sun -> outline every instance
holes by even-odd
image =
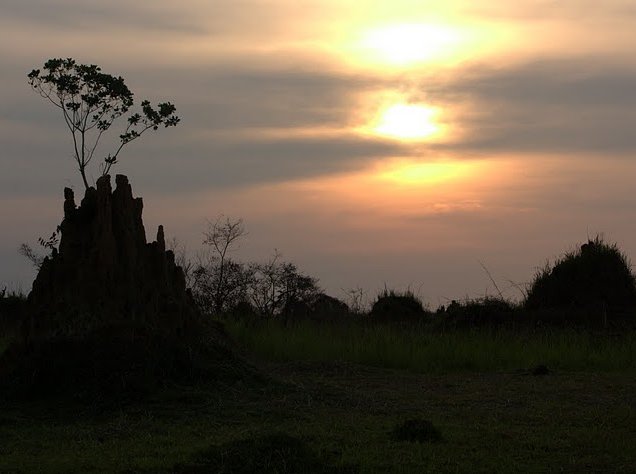
[[[461,36],[457,30],[445,26],[426,24],[399,24],[372,30],[363,37],[361,45],[370,54],[383,62],[395,65],[402,66],[452,55],[454,49],[461,40]]]
[[[399,103],[388,107],[380,114],[380,118],[373,130],[376,134],[404,140],[419,140],[428,138],[436,134],[440,131],[440,126],[434,121],[439,111],[435,108],[423,105]]]

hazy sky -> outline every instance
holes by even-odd
[[[34,272],[17,252],[18,245],[49,235],[62,218],[62,187],[71,186],[82,195],[82,184],[71,157],[70,137],[58,112],[30,90],[25,75],[51,57],[71,57],[123,77],[138,99],[169,100],[175,104],[183,123],[128,145],[113,172],[129,175],[135,194],[144,198],[146,233],[152,238],[159,223],[196,253],[207,221],[222,213],[244,218],[249,234],[236,257],[265,260],[275,247],[307,273],[316,276],[331,295],[342,296],[341,289],[361,286],[373,294],[382,287],[416,290],[433,308],[449,299],[496,293],[480,262],[484,264],[507,296],[519,295],[509,282],[529,282],[536,268],[590,236],[602,233],[632,256],[636,256],[636,3],[632,0],[407,1],[203,0],[164,1],[4,0],[0,6],[0,144],[0,263],[0,285],[29,290]]]

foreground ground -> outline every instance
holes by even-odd
[[[316,468],[313,472],[409,473],[434,472],[636,472],[636,376],[632,373],[552,372],[546,375],[532,375],[529,370],[441,375],[416,374],[344,363],[298,362],[290,363],[263,363],[259,367],[269,380],[262,382],[238,383],[220,387],[166,390],[143,403],[128,403],[121,406],[74,407],[39,403],[5,405],[0,411],[0,472],[236,472],[237,466],[263,466],[262,472],[304,472],[316,465],[330,465],[332,470]],[[395,427],[407,419],[428,419],[442,432],[442,442],[426,443],[398,441],[391,435]],[[309,453],[276,448],[275,444],[297,439]],[[268,453],[242,440],[260,439]],[[291,459],[271,460],[272,450]],[[271,433],[286,433],[290,438],[267,438]],[[314,460],[303,465],[305,454]],[[239,464],[233,464],[232,456],[238,456]]]

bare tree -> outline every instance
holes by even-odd
[[[204,233],[203,243],[210,250],[199,255],[199,260],[193,272],[195,294],[203,306],[211,306],[211,312],[218,314],[227,309],[228,303],[237,300],[245,288],[247,276],[245,265],[230,258],[230,253],[238,249],[240,239],[247,235],[242,219],[234,219],[221,215],[213,222],[208,222],[208,229]]]
[[[297,303],[308,303],[320,292],[316,279],[300,273],[294,264],[281,261],[281,254],[276,250],[266,263],[246,263],[233,259],[231,254],[239,248],[240,240],[247,235],[242,220],[221,215],[214,221],[209,222],[203,241],[205,248],[197,257],[197,261],[192,268],[192,287],[195,300],[203,313],[219,315],[231,311],[242,303],[250,304],[260,315],[272,317],[281,314],[287,306]]]
[[[265,264],[255,263],[250,263],[250,270],[253,277],[248,290],[249,300],[259,313],[265,316],[273,316],[277,308],[277,291],[279,283],[278,261],[282,255],[275,249],[274,254]]]
[[[279,278],[280,286],[278,293],[279,307],[282,309],[294,303],[311,301],[320,291],[317,285],[317,280],[314,278],[299,272],[295,264],[288,262],[283,262],[279,269]]]

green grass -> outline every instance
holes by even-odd
[[[405,327],[381,325],[304,323],[286,328],[274,321],[256,325],[246,325],[240,322],[228,321],[225,326],[238,343],[257,357],[273,361],[343,361],[385,368],[403,369],[408,371],[442,373],[472,371],[501,371],[529,368],[542,364],[552,369],[574,371],[636,371],[636,333],[630,331],[618,336],[563,329],[516,332],[504,329],[480,329],[443,332],[435,332],[424,326]]]
[[[55,401],[24,402],[14,401],[0,403],[0,472],[82,473],[235,472],[236,466],[259,466],[274,461],[271,472],[347,472],[363,474],[395,473],[636,472],[636,376],[635,369],[636,335],[628,334],[615,338],[565,330],[519,333],[502,330],[482,330],[433,333],[427,326],[410,330],[384,326],[303,324],[287,330],[274,323],[251,327],[235,322],[227,327],[261,372],[264,378],[194,387],[172,387],[155,393],[147,400],[115,405],[76,406]],[[395,433],[410,420],[426,420],[440,435],[436,442],[399,441]],[[544,363],[552,370],[547,376],[534,376],[525,370]],[[282,459],[272,457],[272,448],[281,453]]]
[[[58,404],[5,404],[0,413],[0,472],[84,473],[93,472],[179,472],[174,465],[191,465],[205,452],[224,452],[245,457],[245,465],[259,465],[263,450],[254,449],[254,443],[280,432],[301,441],[311,455],[308,460],[322,459],[334,466],[357,466],[359,474],[437,472],[441,473],[586,472],[635,472],[636,377],[617,374],[558,373],[543,377],[520,374],[418,374],[346,364],[294,362],[262,365],[262,369],[276,381],[260,386],[237,385],[163,391],[144,403],[103,410],[62,407]],[[441,434],[442,442],[412,442],[395,440],[395,430],[409,419],[428,419]],[[209,469],[204,465],[198,472],[229,472]],[[316,464],[299,458],[295,464]]]

